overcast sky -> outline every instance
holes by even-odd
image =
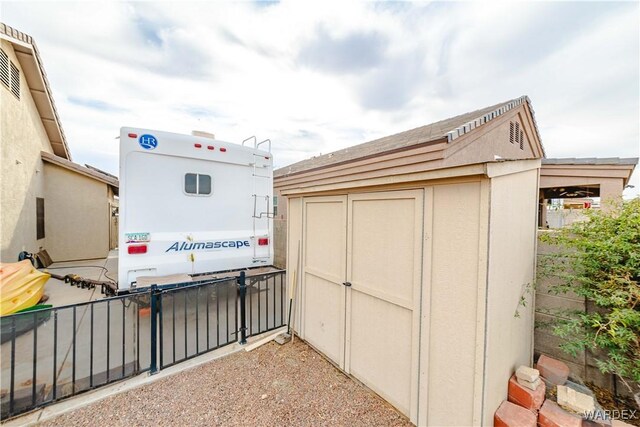
[[[276,167],[525,95],[530,96],[548,157],[638,157],[640,149],[640,14],[638,2],[574,3],[440,3],[281,2],[276,3],[133,2],[73,3],[1,2],[0,20],[36,38],[73,158],[77,163],[89,163],[116,175],[118,170],[118,135],[121,125],[188,133],[194,129],[212,132],[220,139],[238,143],[251,135],[272,140]],[[636,187],[626,195],[638,194],[638,172],[632,182]]]

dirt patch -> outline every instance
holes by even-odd
[[[631,398],[620,396],[616,396],[609,390],[599,387],[592,383],[585,384],[593,391],[599,404],[606,410],[626,411],[626,413],[632,413],[635,411],[636,416],[632,419],[623,421],[635,426],[640,426],[640,410],[635,404],[634,400]]]
[[[303,342],[297,341],[293,344],[278,345],[272,342],[248,353],[240,352],[175,375],[151,384],[122,393],[40,424],[44,426],[147,425],[291,425],[315,426],[320,425],[360,425],[411,426],[407,419],[373,392],[346,376]]]

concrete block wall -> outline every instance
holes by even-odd
[[[551,291],[551,287],[557,283],[557,279],[545,277],[542,273],[546,264],[552,262],[550,255],[558,249],[539,242],[537,255],[538,273],[536,288],[535,320],[536,324],[534,340],[534,349],[535,359],[541,353],[562,360],[570,367],[572,376],[576,376],[586,382],[591,382],[600,387],[608,389],[621,395],[629,395],[627,388],[620,380],[611,375],[602,374],[596,365],[595,361],[597,356],[588,350],[579,353],[574,357],[560,349],[563,339],[553,335],[551,329],[545,325],[558,319],[558,310],[575,310],[591,312],[597,310],[593,305],[575,293],[555,294]],[[549,231],[541,230],[538,234],[545,233]]]

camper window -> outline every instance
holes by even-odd
[[[189,173],[185,175],[185,192],[189,194],[197,194],[197,174],[191,174]]]
[[[192,173],[186,173],[185,176],[185,181],[184,190],[186,194],[193,195],[210,195],[212,187],[211,180],[211,176],[207,175],[198,174]]]
[[[208,175],[198,175],[198,194],[205,195],[207,195],[211,193],[211,177]]]

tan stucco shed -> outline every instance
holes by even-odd
[[[532,304],[520,305],[521,298],[530,299],[529,289],[534,280],[536,237],[536,213],[540,159],[544,154],[528,97],[524,97],[292,165],[275,172],[274,187],[280,198],[277,222],[287,225],[286,262],[290,278],[298,278],[295,300],[294,328],[298,334],[347,373],[364,383],[419,425],[490,425],[495,411],[507,394],[508,378],[519,365],[532,363],[533,345]]]

